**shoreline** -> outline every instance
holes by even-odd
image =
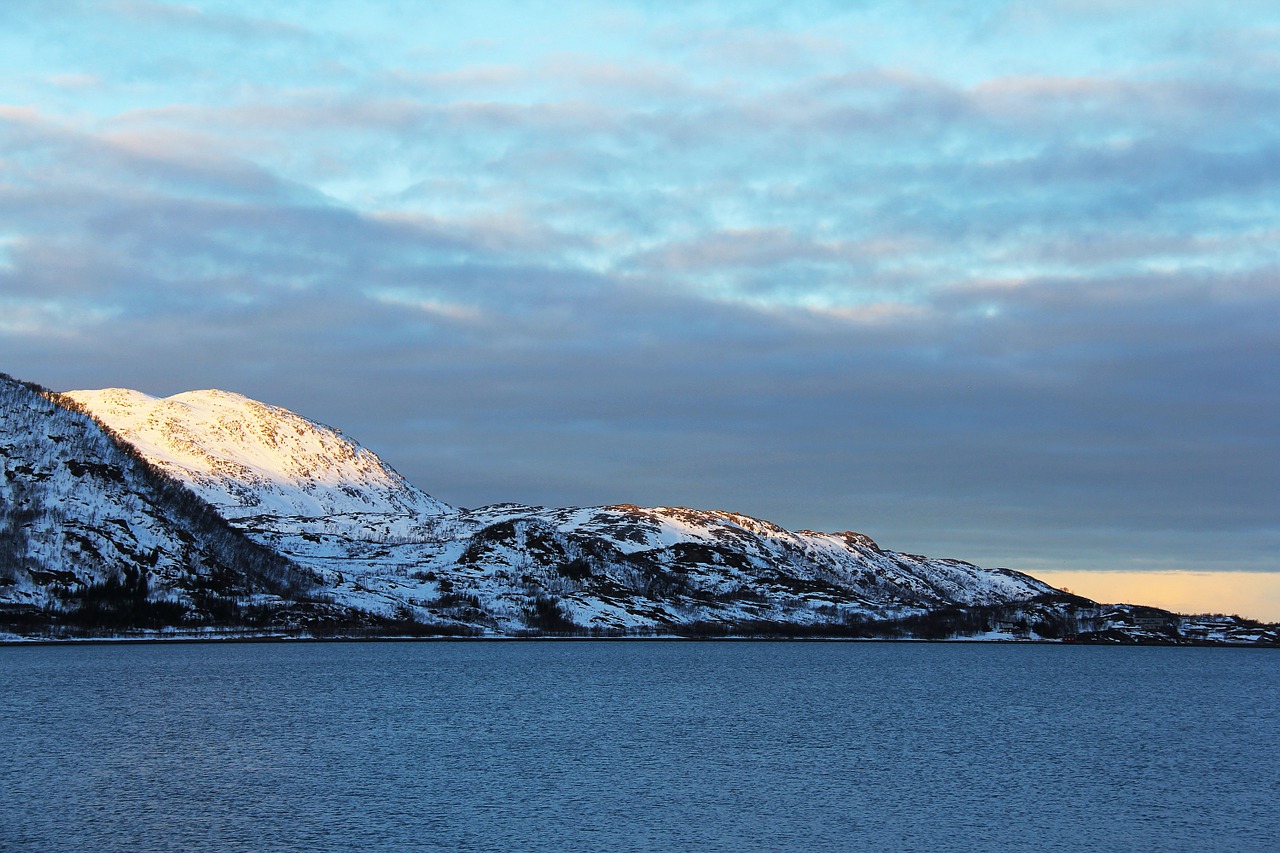
[[[0,647],[66,646],[87,645],[178,645],[242,643],[278,644],[297,643],[372,643],[379,642],[402,643],[543,642],[732,642],[875,643],[994,645],[1004,646],[1025,645],[1050,645],[1080,647],[1184,647],[1258,649],[1280,649],[1280,645],[1271,643],[1188,640],[1163,642],[1147,640],[1135,640],[1131,642],[1103,641],[1084,641],[1038,638],[947,638],[943,639],[862,637],[782,636],[752,635],[705,637],[686,636],[677,634],[646,636],[521,636],[499,635],[465,637],[455,636],[330,636],[262,634],[258,635],[71,637],[61,638],[15,638],[11,635],[0,640]]]

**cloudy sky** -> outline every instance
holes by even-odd
[[[127,386],[160,396],[208,386],[234,390],[343,428],[436,497],[464,507],[505,500],[557,505],[627,502],[736,509],[792,527],[862,531],[889,547],[1035,572],[1208,572],[1209,586],[1269,596],[1280,619],[1280,7],[1273,2],[736,2],[200,2],[6,0],[0,7],[0,370],[59,389]]]

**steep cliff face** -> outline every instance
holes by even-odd
[[[0,375],[0,604],[10,610],[43,609],[69,614],[87,608],[114,608],[169,621],[195,612],[218,596],[294,598],[314,586],[315,578],[274,551],[252,542],[182,484],[153,468],[140,454],[107,433],[73,401]],[[152,607],[143,602],[164,602],[172,607]]]

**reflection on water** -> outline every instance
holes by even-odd
[[[576,641],[175,645],[2,648],[0,657],[0,849],[229,850],[954,850],[1280,850],[1280,655],[1269,651],[938,644]]]

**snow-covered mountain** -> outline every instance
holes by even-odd
[[[79,403],[158,468],[178,478],[226,517],[245,526],[283,526],[294,532],[313,528],[363,537],[412,534],[422,518],[453,514],[457,511],[408,483],[373,453],[332,428],[236,394],[216,390],[196,391],[159,399],[132,390],[114,389],[67,392],[64,396]]]
[[[328,592],[346,606],[387,614],[406,614],[420,620],[477,624],[498,632],[518,631],[536,622],[607,629],[637,629],[692,623],[780,622],[801,625],[919,613],[949,605],[997,605],[1053,594],[1053,588],[1020,573],[884,551],[863,535],[788,531],[768,522],[729,512],[628,506],[556,509],[507,504],[461,512],[415,489],[371,453],[333,430],[281,409],[221,391],[192,392],[161,400],[121,388],[67,394],[156,466],[183,481],[247,534],[324,578]]]
[[[290,600],[315,585],[315,578],[272,550],[253,543],[183,485],[160,474],[126,444],[122,446],[71,401],[0,374],[0,604],[8,613],[49,609],[56,613],[87,607],[127,612],[143,621],[168,613],[194,613],[220,597],[233,596],[241,600]],[[126,613],[115,612],[127,625]],[[169,603],[169,608],[146,604]]]
[[[0,621],[46,630],[59,624],[106,627],[215,626],[221,629],[396,633],[734,633],[945,636],[995,631],[998,636],[1131,636],[1153,620],[1064,593],[1023,573],[888,551],[860,533],[796,531],[734,512],[626,505],[556,509],[504,503],[467,511],[451,507],[408,483],[372,453],[334,429],[227,391],[199,391],[158,399],[124,388],[58,394],[0,376]],[[1248,629],[1266,642],[1278,641],[1274,631]]]

